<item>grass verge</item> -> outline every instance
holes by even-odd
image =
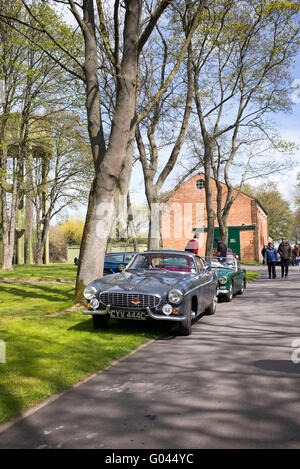
[[[246,281],[248,282],[252,282],[254,279],[260,275],[258,272],[250,271],[247,270],[246,273]]]
[[[241,264],[248,265],[255,265],[259,266],[263,264],[261,262],[251,261],[241,261]]]

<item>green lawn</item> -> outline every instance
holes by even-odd
[[[4,271],[0,269],[0,278],[17,279],[47,280],[53,281],[54,280],[76,280],[77,266],[70,264],[66,264],[60,263],[62,264],[36,265],[15,265],[13,271]]]
[[[128,325],[117,321],[110,321],[109,327],[105,332],[93,329],[91,318],[83,316],[81,312],[73,312],[50,317],[44,316],[72,305],[73,287],[68,285],[36,285],[6,284],[0,283],[0,339],[6,343],[6,364],[0,363],[0,423],[6,422],[35,404],[55,393],[60,392],[92,373],[101,370],[114,360],[123,357],[142,344],[162,333],[162,328],[157,323],[150,327],[140,323]]]

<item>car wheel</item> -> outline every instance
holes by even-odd
[[[211,303],[208,308],[205,309],[204,313],[207,315],[211,315],[215,314],[216,310],[217,300],[218,300],[217,296],[217,292],[215,292],[215,294],[213,298]]]
[[[188,336],[191,334],[192,330],[192,312],[190,307],[186,313],[186,317],[185,320],[180,323],[180,335],[183,336]]]
[[[99,329],[107,327],[109,318],[109,316],[108,314],[104,315],[98,315],[94,314],[96,315],[92,315],[93,323],[95,329]]]
[[[224,296],[225,301],[227,302],[231,302],[233,298],[233,282],[231,282],[229,292],[225,295]]]
[[[246,287],[246,279],[244,279],[242,283],[241,289],[237,292],[239,295],[242,295]]]

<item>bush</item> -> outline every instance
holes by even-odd
[[[67,244],[76,245],[80,245],[83,233],[84,225],[84,221],[83,221],[79,219],[71,219],[69,220],[68,220],[62,224],[62,231],[66,240]]]

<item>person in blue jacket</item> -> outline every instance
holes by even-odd
[[[269,279],[271,279],[271,274],[273,279],[276,278],[276,266],[277,256],[277,252],[274,246],[271,242],[269,242],[265,252],[264,258],[264,262],[268,265]]]

